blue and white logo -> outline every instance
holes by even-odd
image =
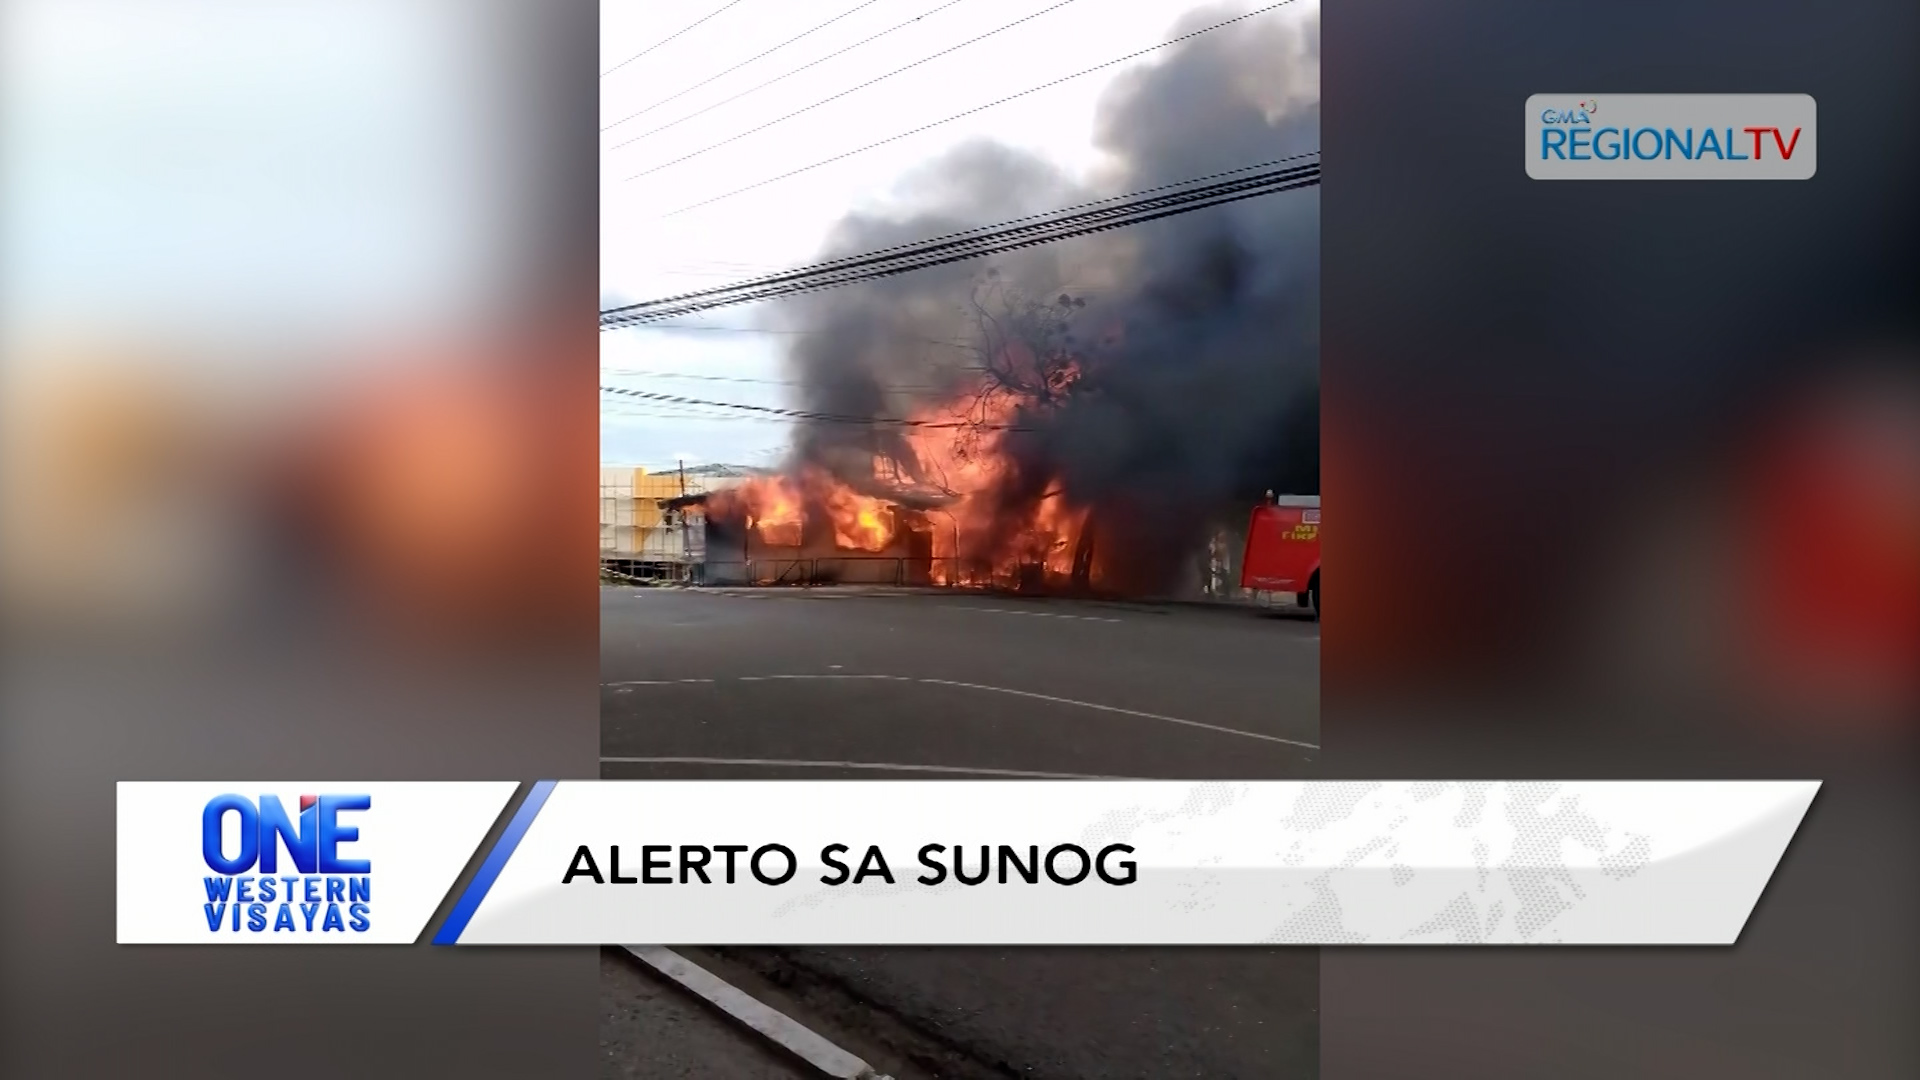
[[[1565,94],[1536,94],[1527,100],[1527,173],[1533,179],[1809,179],[1816,170],[1815,102],[1808,95],[1609,95],[1603,97]]]
[[[201,819],[202,856],[211,875],[204,877],[204,912],[209,930],[246,934],[359,934],[372,927],[371,860],[353,855],[365,813],[373,807],[370,794],[298,795],[298,815],[290,815],[278,794],[262,794],[256,799],[237,794],[221,794],[206,802]]]

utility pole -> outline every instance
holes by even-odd
[[[681,562],[685,573],[691,575],[691,552],[690,529],[687,518],[684,502],[678,509],[682,534],[682,553]],[[679,495],[684,499],[687,492],[684,459],[677,459]]]

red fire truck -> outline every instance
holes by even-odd
[[[1269,493],[1266,502],[1254,509],[1248,528],[1242,566],[1241,587],[1250,591],[1294,593],[1302,607],[1310,607],[1317,616],[1320,610],[1320,500],[1318,496],[1275,496]]]

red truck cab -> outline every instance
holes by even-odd
[[[1299,604],[1320,613],[1320,496],[1270,496],[1266,502],[1254,509],[1248,529],[1242,566],[1241,587],[1254,592],[1288,592],[1296,594]]]

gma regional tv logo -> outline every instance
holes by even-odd
[[[1526,100],[1527,173],[1533,179],[1810,179],[1817,169],[1816,102],[1808,95],[1753,95],[1537,94]]]
[[[204,911],[209,931],[270,936],[280,934],[313,935],[365,933],[372,925],[371,861],[352,850],[361,838],[362,813],[371,809],[370,794],[304,794],[298,796],[293,813],[277,794],[262,794],[256,798],[224,793],[207,801],[201,819],[202,855],[210,874],[204,878]]]

